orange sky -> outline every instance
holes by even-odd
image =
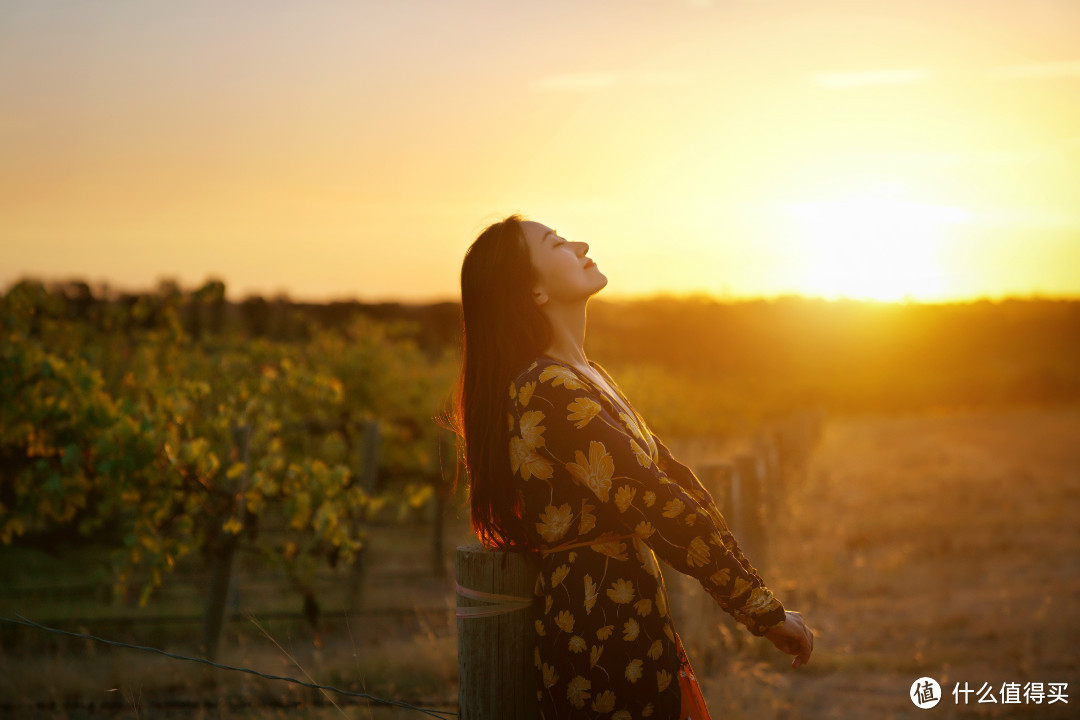
[[[428,299],[455,297],[462,252],[485,223],[517,211],[589,243],[614,295],[705,292],[730,297],[792,294],[934,300],[1024,294],[1080,296],[1080,8],[1075,0],[831,0],[636,0],[532,3],[435,1],[35,2],[0,5],[0,287],[26,274],[52,280],[75,277],[136,290],[169,276],[190,287],[213,275],[227,280],[230,297],[285,291],[295,298]]]

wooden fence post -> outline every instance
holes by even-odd
[[[217,655],[222,627],[225,619],[227,602],[233,579],[233,562],[239,539],[238,533],[219,531],[211,546],[212,567],[203,630],[202,647],[207,659],[214,660]],[[246,504],[243,498],[250,476],[250,448],[253,427],[249,424],[232,426],[232,441],[239,449],[239,453],[244,466],[243,475],[232,489],[239,498],[232,515],[243,524],[246,514]]]
[[[458,588],[457,611],[459,679],[459,717],[463,720],[501,720],[508,718],[535,720],[539,715],[534,662],[535,628],[531,608],[538,567],[527,553],[487,550],[476,544],[457,547],[456,574]]]
[[[765,535],[762,514],[762,479],[758,472],[758,462],[754,455],[738,455],[735,461],[735,486],[739,492],[739,497],[736,502],[740,511],[740,527],[735,534],[751,562],[759,566],[764,564],[765,548]]]
[[[363,490],[369,497],[374,495],[378,479],[381,437],[381,427],[378,419],[367,419],[363,425],[363,433],[357,453],[357,464],[359,481]],[[351,610],[357,609],[364,597],[364,589],[369,562],[367,537],[355,558],[345,583],[345,606]],[[365,509],[363,518],[354,518],[352,522],[352,534],[356,536],[362,532],[366,535],[367,524],[365,520],[367,514]]]
[[[436,445],[436,472],[432,475],[433,495],[431,525],[431,549],[430,560],[433,574],[439,578],[445,578],[447,574],[447,565],[444,550],[444,522],[448,504],[456,477],[458,460],[455,433],[440,430]],[[449,460],[450,467],[446,468]]]
[[[734,499],[737,494],[734,487],[734,475],[732,465],[724,463],[716,463],[703,466],[699,472],[702,483],[713,497],[714,501],[732,532],[737,533],[738,519],[738,509],[735,505]]]

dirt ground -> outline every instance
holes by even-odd
[[[791,671],[778,653],[756,648],[702,681],[715,718],[847,718],[970,717],[1051,718],[1078,717],[1080,700],[1080,620],[1075,613],[1080,592],[1080,410],[1073,408],[942,414],[901,417],[856,417],[829,421],[806,476],[790,487],[769,518],[773,542],[767,580],[790,610],[800,610],[816,632],[815,653],[809,666]],[[1002,703],[1004,683],[1067,683],[1068,703]],[[943,697],[935,708],[922,710],[908,699],[912,683],[923,675],[937,680]],[[986,682],[997,704],[977,702]],[[976,691],[967,696],[953,697],[956,685]]]

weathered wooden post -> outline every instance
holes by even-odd
[[[736,533],[737,538],[746,551],[747,555],[755,565],[763,564],[766,552],[764,547],[765,535],[762,514],[762,492],[757,460],[753,455],[738,455],[735,461],[735,487],[741,496],[735,501],[740,510],[740,525]]]
[[[751,639],[745,633],[739,632],[738,625],[731,616],[723,612],[712,598],[698,587],[692,589],[693,606],[698,609],[689,615],[690,623],[681,620],[682,637],[687,648],[702,664],[702,669],[709,668],[730,650],[745,647]],[[712,496],[729,529],[742,544],[745,525],[741,479],[732,463],[711,463],[700,468],[700,479]]]
[[[210,545],[212,567],[203,628],[202,647],[206,657],[211,660],[216,659],[230,591],[233,579],[233,560],[239,541],[238,532],[219,532]],[[253,429],[251,425],[233,425],[232,430],[232,440],[244,465],[243,475],[232,489],[237,500],[231,516],[243,525],[246,514],[246,504],[243,498],[250,478],[250,446]]]
[[[737,482],[732,465],[725,463],[718,463],[703,466],[700,471],[700,478],[703,484],[713,497],[714,501],[732,532],[737,535],[740,523],[740,513],[735,501],[739,494],[736,486]]]
[[[381,427],[378,419],[366,419],[363,425],[363,433],[357,453],[357,464],[359,481],[364,491],[369,497],[374,495],[378,479],[379,455],[381,440]],[[345,605],[351,610],[357,609],[363,598],[369,559],[367,552],[367,538],[354,560],[345,585]],[[367,525],[364,518],[355,517],[352,522],[352,535],[366,534]]]
[[[444,523],[447,505],[453,488],[457,470],[458,459],[454,433],[439,431],[436,444],[436,471],[432,478],[434,489],[432,506],[431,529],[431,548],[430,559],[432,572],[436,577],[443,578],[447,575],[446,559],[444,555]]]
[[[534,662],[535,628],[531,609],[538,567],[528,554],[520,552],[490,551],[475,544],[458,546],[456,559],[459,680],[459,717],[463,720],[502,720],[508,718],[534,720],[539,717]]]

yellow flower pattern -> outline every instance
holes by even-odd
[[[603,646],[593,645],[590,650],[590,669],[596,665],[599,661],[603,651]],[[604,626],[608,629],[606,634],[610,634],[610,626]]]
[[[576,462],[567,464],[566,468],[577,481],[590,489],[602,503],[606,503],[608,499],[614,467],[613,461],[602,442],[592,441],[589,445],[589,453],[588,458],[579,450],[575,453]]]
[[[520,471],[522,479],[527,480],[534,476],[540,479],[548,479],[552,477],[553,467],[551,463],[527,445],[521,437],[513,437],[511,440],[510,455],[512,471],[516,473]]]
[[[627,548],[625,543],[617,540],[595,543],[590,546],[594,551],[598,553],[618,561],[624,561],[628,560],[628,556],[626,552]]]
[[[584,580],[584,606],[587,615],[590,614],[598,598],[597,586],[589,575],[585,575]]]
[[[528,382],[518,390],[517,399],[522,408],[528,406],[528,405],[536,386],[536,382]]]
[[[783,620],[783,608],[747,561],[703,486],[690,470],[673,459],[604,370],[594,363],[591,373],[582,373],[545,355],[512,380],[509,392],[509,466],[526,530],[538,549],[541,568],[536,584],[535,626],[536,630],[535,668],[541,713],[550,720],[596,715],[618,720],[676,716],[680,705],[675,634],[657,556],[679,571],[695,576],[721,605],[757,635]]]
[[[651,457],[639,446],[635,440],[631,439],[630,444],[631,450],[639,464],[644,468],[648,468],[652,463]]]
[[[594,712],[608,713],[613,710],[616,698],[615,693],[609,690],[598,694],[591,707]]]
[[[576,708],[580,709],[584,707],[584,703],[590,696],[591,681],[578,674],[570,682],[567,689],[566,697]]]
[[[599,403],[589,398],[577,398],[566,408],[570,411],[567,417],[568,421],[574,422],[575,428],[579,429],[583,428],[603,410]]]
[[[542,446],[545,442],[543,435],[546,428],[538,424],[544,420],[544,414],[539,411],[530,411],[523,414],[520,419],[519,428],[519,433],[527,448],[534,449]]]
[[[677,499],[670,500],[665,503],[664,509],[662,515],[667,518],[674,518],[681,514],[685,508],[685,506],[682,500],[675,498]]]
[[[572,633],[574,628],[575,620],[573,614],[567,610],[563,610],[555,617],[555,623],[563,632]]]
[[[688,548],[687,559],[688,564],[695,567],[705,566],[708,562],[710,558],[710,552],[708,547],[701,537],[695,537]]]
[[[578,531],[580,535],[584,535],[595,527],[596,517],[591,511],[595,509],[595,506],[589,504],[584,500],[582,500],[582,508],[580,516]]]
[[[570,368],[557,364],[549,364],[540,374],[539,379],[541,383],[550,382],[552,387],[564,386],[568,390],[576,390],[583,389],[584,385],[579,381],[575,372]]]
[[[643,598],[634,603],[635,610],[639,616],[646,616],[652,612],[653,604],[651,599]]]
[[[633,602],[634,596],[634,588],[632,583],[624,579],[619,579],[612,583],[610,588],[606,592],[607,596],[615,603],[624,604]]]
[[[546,663],[542,663],[542,673],[543,677],[542,681],[545,688],[552,688],[558,681],[559,677],[554,668]]]
[[[572,519],[572,508],[567,502],[556,508],[550,504],[540,516],[541,523],[536,523],[537,532],[548,542],[553,542],[561,538],[569,530]]]

